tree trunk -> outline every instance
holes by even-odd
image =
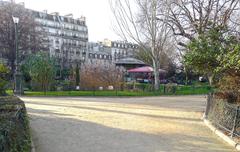
[[[157,91],[158,91],[160,87],[159,74],[160,76],[159,71],[159,65],[158,62],[157,64],[155,60],[153,64],[154,79],[154,90]]]
[[[45,96],[47,91],[46,87],[46,83],[44,86],[44,94]]]
[[[81,64],[79,68],[79,64],[77,62],[76,69],[76,87],[79,87],[80,83],[80,72]]]
[[[188,85],[188,72],[186,67],[184,67],[185,77],[185,85]]]
[[[155,0],[151,1],[151,10],[152,8],[151,17],[151,21],[150,25],[151,29],[151,51],[153,58],[152,56],[153,63],[154,79],[154,90],[157,91],[158,91],[160,86],[159,75],[159,67],[160,69],[159,60],[158,62],[159,58],[158,59],[157,55],[159,52],[159,50],[157,48],[157,41],[156,43],[157,37],[157,23],[156,19],[157,13],[157,2],[158,1]]]
[[[208,74],[208,80],[211,87],[213,85],[213,81],[214,75],[212,74]]]

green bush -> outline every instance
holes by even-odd
[[[30,77],[31,81],[37,85],[37,86],[34,86],[33,88],[35,91],[35,87],[36,87],[36,89],[40,89],[45,92],[49,90],[50,88],[51,83],[54,79],[56,75],[55,58],[53,58],[48,54],[44,52],[38,52],[37,54],[33,54],[28,57],[24,62],[23,67],[24,65],[25,72],[23,73],[27,73]]]
[[[170,93],[175,94],[177,90],[177,84],[171,83],[167,84],[164,86],[164,93]]]
[[[28,120],[25,106],[23,102],[19,99],[15,97],[0,97],[0,151],[3,152],[30,152],[31,150],[31,146],[30,133],[29,124]]]
[[[129,83],[125,84],[125,89],[128,90],[134,90],[137,91],[135,90],[144,91],[153,91],[153,85],[152,84],[140,83]]]
[[[7,87],[6,87],[8,83],[7,78],[8,78],[9,70],[7,67],[2,64],[0,64],[0,96],[5,95],[6,95],[6,91],[5,93]]]

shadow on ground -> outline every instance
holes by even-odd
[[[181,97],[160,97],[138,98],[70,98],[66,97],[60,98],[22,98],[26,103],[27,108],[31,118],[30,122],[33,132],[33,138],[38,152],[232,152],[233,149],[216,137],[203,123],[200,118],[205,107],[205,98],[202,96],[185,96]]]
[[[33,136],[36,146],[37,152],[106,152],[226,152],[230,152],[233,150],[226,148],[216,146],[216,143],[211,141],[207,138],[199,136],[197,142],[195,136],[192,136],[180,134],[164,134],[164,133],[157,135],[143,133],[132,131],[113,128],[108,127],[94,123],[89,122],[85,121],[81,121],[76,119],[68,118],[67,117],[72,115],[65,115],[57,114],[52,111],[43,110],[39,110],[28,108],[31,115],[33,130]],[[45,122],[46,126],[38,126],[39,122]],[[46,129],[52,126],[52,129]]]

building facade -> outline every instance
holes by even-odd
[[[45,11],[42,12],[32,11],[34,15],[36,21],[47,35],[47,39],[46,42],[48,43],[50,55],[56,58],[61,68],[67,67],[67,68],[72,66],[76,63],[81,62],[85,59],[87,54],[88,34],[88,29],[86,23],[86,19],[87,18],[83,17],[76,19],[74,19],[72,14],[71,14],[64,16],[59,15],[59,13],[52,13],[50,14]]]
[[[102,43],[104,47],[108,48],[112,51],[110,51],[113,59],[113,61],[117,61],[121,59],[129,57],[133,57],[134,56],[134,52],[138,49],[138,45],[131,43],[123,41],[113,41],[106,39],[102,42]]]
[[[133,57],[136,49],[139,47],[135,44],[122,41],[113,41],[106,39],[101,42],[94,43],[92,42],[88,42],[88,29],[85,17],[75,18],[70,14],[63,16],[58,13],[59,12],[49,13],[46,11],[37,11],[26,9],[32,13],[35,19],[39,26],[38,28],[44,32],[45,36],[45,45],[49,54],[57,59],[58,66],[62,69],[66,68],[70,68],[79,63],[85,62],[86,63],[115,63],[120,60],[126,58]],[[1,59],[1,55],[0,54],[0,61],[5,63],[5,59]],[[24,2],[18,5],[22,5],[24,8]]]
[[[88,63],[99,62],[107,63],[105,62],[112,63],[116,63],[120,60],[124,59],[125,58],[134,57],[134,53],[138,47],[136,44],[120,41],[113,41],[106,39],[104,41],[95,43],[93,42],[89,42],[88,44],[87,59]]]
[[[15,2],[11,1],[0,1],[0,5],[3,6],[6,4],[12,3],[23,7],[32,14],[39,26],[37,29],[43,31],[45,42],[44,47],[47,50],[38,50],[41,51],[48,51],[51,56],[56,58],[58,65],[62,68],[68,68],[72,66],[76,63],[85,60],[87,53],[86,54],[88,42],[88,28],[86,24],[86,17],[74,18],[72,14],[70,14],[63,16],[56,12],[54,13],[49,13],[46,11],[42,11],[42,12],[29,9],[25,8],[24,3],[20,3],[16,4]],[[0,62],[6,62],[2,56],[0,53]]]
[[[96,63],[101,63],[103,64],[108,63],[112,63],[112,59],[111,50],[108,48],[102,45],[102,43],[98,43],[90,42],[88,44],[88,48],[86,61],[88,62],[85,62],[89,64]]]

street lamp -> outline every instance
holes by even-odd
[[[23,92],[22,87],[21,76],[22,76],[20,71],[19,62],[19,57],[18,42],[18,28],[19,18],[13,16],[13,18],[12,16],[15,27],[15,43],[16,59],[16,69],[14,77],[15,81],[15,85],[14,94],[17,95],[21,95]]]

